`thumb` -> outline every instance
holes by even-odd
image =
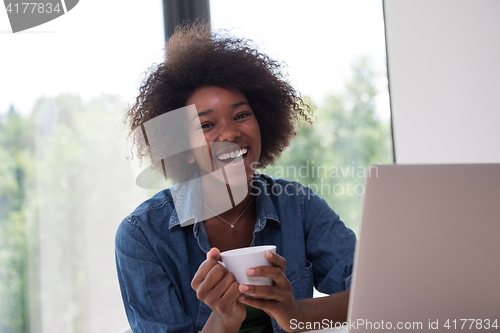
[[[220,250],[218,248],[214,247],[208,252],[207,253],[207,259],[211,259],[211,258],[216,260],[220,260]]]

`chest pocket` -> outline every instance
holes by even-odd
[[[313,279],[313,275],[312,264],[307,260],[307,267],[306,267],[291,274],[288,278],[290,280],[294,296],[296,300],[304,299],[313,297],[313,286],[314,284]]]

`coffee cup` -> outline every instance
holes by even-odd
[[[229,272],[233,273],[236,279],[239,284],[260,285],[272,286],[272,278],[258,276],[254,277],[250,277],[246,275],[246,271],[251,268],[262,266],[273,266],[265,257],[266,250],[276,254],[276,246],[272,245],[267,245],[265,246],[260,246],[248,247],[225,251],[220,254],[221,258],[221,263]]]

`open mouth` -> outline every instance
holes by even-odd
[[[229,151],[221,153],[216,156],[218,160],[224,163],[230,163],[240,156],[242,156],[243,159],[247,156],[248,152],[248,148],[244,147],[245,148],[236,149]]]

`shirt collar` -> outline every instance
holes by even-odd
[[[257,214],[256,229],[262,229],[265,225],[267,220],[270,219],[276,221],[280,226],[280,221],[277,213],[276,208],[271,198],[271,194],[269,189],[273,186],[267,182],[266,183],[267,177],[259,174],[255,174],[253,179],[252,186],[254,195],[256,195],[256,206]]]
[[[201,207],[202,203],[201,198],[201,182],[199,175],[188,182],[176,184],[170,188],[171,195],[174,201],[175,209],[169,220],[169,229],[177,225],[185,226],[202,221],[200,217]],[[280,224],[277,212],[271,197],[269,189],[269,184],[266,184],[266,177],[259,174],[254,174],[252,184],[253,194],[255,194],[257,215],[256,228],[261,229],[265,226],[267,219],[271,219]]]
[[[202,202],[201,189],[201,181],[199,175],[195,175],[190,181],[183,183],[178,183],[170,187],[170,192],[174,202],[175,209],[169,220],[169,229],[177,225],[185,226],[202,221],[200,215]]]

